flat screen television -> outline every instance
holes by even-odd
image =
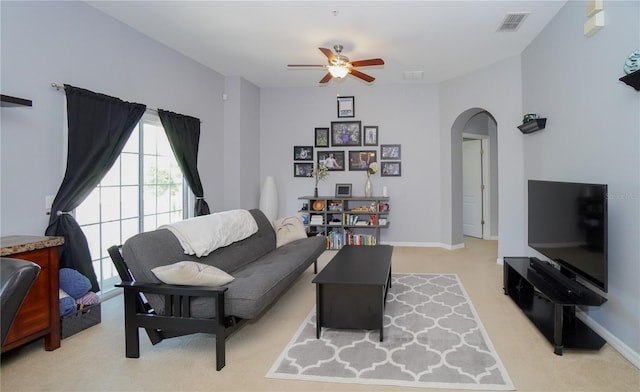
[[[559,264],[560,266],[607,293],[607,184],[594,184],[528,180],[528,245],[538,252]]]

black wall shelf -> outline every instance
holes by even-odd
[[[538,118],[536,119],[532,119],[518,126],[518,127],[522,133],[526,134],[534,132],[540,130],[544,129],[546,125],[546,118]]]
[[[640,70],[638,70],[631,73],[620,78],[618,79],[621,81],[634,88],[635,90],[640,91]]]
[[[4,95],[0,95],[1,104],[0,105],[2,107],[15,107],[26,106],[31,107],[32,105],[32,101],[30,100],[15,97]]]

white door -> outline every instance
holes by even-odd
[[[463,235],[470,236],[479,238],[483,238],[482,225],[482,157],[481,153],[482,147],[482,140],[465,140],[463,143]]]

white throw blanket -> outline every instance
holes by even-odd
[[[185,254],[194,255],[198,257],[206,256],[211,252],[218,248],[226,246],[234,242],[247,238],[258,231],[258,226],[250,212],[247,210],[231,210],[197,217],[177,222],[167,225],[160,226],[159,229],[168,229],[175,235],[184,249]]]

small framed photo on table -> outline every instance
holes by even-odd
[[[346,96],[342,97],[337,97],[337,118],[347,118],[355,116],[354,101],[354,96]]]
[[[336,184],[335,197],[351,197],[352,188],[352,184]]]

